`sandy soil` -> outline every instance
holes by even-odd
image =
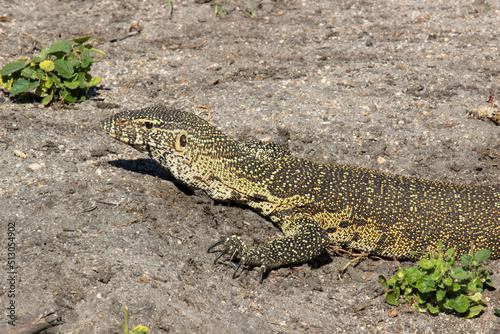
[[[209,244],[223,235],[238,234],[257,245],[280,235],[273,225],[247,208],[212,202],[208,197],[180,186],[147,157],[108,137],[100,130],[97,122],[121,110],[166,104],[202,115],[235,138],[279,141],[298,156],[321,162],[338,162],[412,176],[468,184],[492,184],[500,181],[500,128],[492,122],[465,117],[470,110],[485,106],[490,95],[500,95],[500,3],[496,1],[299,1],[255,1],[256,17],[245,17],[246,1],[232,0],[224,17],[214,18],[210,2],[175,1],[172,16],[167,1],[54,1],[3,0],[0,4],[0,15],[8,20],[0,23],[0,66],[22,57],[32,57],[56,40],[91,34],[107,56],[93,67],[92,74],[103,79],[88,101],[76,106],[42,108],[37,104],[19,104],[0,93],[0,202],[1,260],[6,264],[8,224],[15,225],[17,248],[16,313],[20,322],[46,310],[53,310],[59,319],[46,333],[119,333],[113,318],[123,320],[123,306],[128,303],[132,325],[144,324],[154,333],[490,333],[500,332],[499,321],[491,309],[499,306],[498,291],[486,291],[489,304],[481,318],[468,320],[449,315],[429,316],[399,306],[396,317],[383,299],[383,289],[377,280],[379,274],[391,275],[397,268],[395,263],[367,260],[339,275],[339,271],[350,259],[335,254],[318,269],[308,264],[272,271],[264,284],[258,285],[258,270],[246,270],[236,280],[231,278],[235,264],[225,261],[213,265],[214,255],[205,253]],[[8,282],[2,277],[2,322],[7,322]],[[490,261],[494,281],[500,285],[500,261]],[[142,33],[114,42],[108,41],[127,34],[134,24]]]

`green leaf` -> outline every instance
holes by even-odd
[[[40,57],[41,57],[40,61],[37,62],[39,62],[46,58],[47,54],[48,54],[48,50],[47,48],[43,48],[40,53]]]
[[[443,300],[446,295],[446,292],[443,290],[438,290],[436,293],[436,300],[439,302]]]
[[[33,90],[39,85],[39,81],[31,81],[24,79],[20,79],[16,81],[15,81],[12,87],[12,91],[10,92],[10,96],[14,96],[22,93],[29,92]]]
[[[469,312],[466,318],[472,318],[478,315],[483,311],[484,307],[483,305],[475,305],[469,308]]]
[[[435,286],[435,282],[428,276],[424,276],[420,278],[417,283],[417,288],[421,293],[425,293],[429,292],[436,291]]]
[[[102,50],[94,49],[96,48],[92,48],[91,47],[90,52],[98,54],[101,56],[104,56],[105,54]]]
[[[61,82],[60,78],[54,75],[51,75],[49,76],[50,78],[53,82],[55,87],[57,88],[61,88]]]
[[[2,67],[1,71],[0,69],[0,74],[3,76],[7,76],[20,70],[24,68],[28,65],[28,62],[24,60],[20,61],[17,61],[9,63]]]
[[[48,93],[47,94],[47,89],[44,84],[45,83],[40,83],[37,87],[34,92],[35,95],[39,97],[45,97]]]
[[[79,83],[76,81],[71,82],[69,81],[64,81],[64,85],[68,88],[71,89],[75,89],[79,87]]]
[[[77,72],[81,72],[82,70],[81,66],[81,62],[80,59],[75,59],[71,60],[67,59],[69,62],[70,60],[71,65],[74,69]]]
[[[87,85],[87,87],[92,87],[97,85],[101,82],[101,78],[97,77],[94,77]]]
[[[491,256],[491,251],[487,249],[480,249],[482,250],[478,250],[475,255],[476,260],[479,262],[485,261],[487,259]]]
[[[46,61],[42,61],[39,65],[41,69],[47,72],[53,71],[55,69],[54,62],[53,62],[50,60],[44,60]]]
[[[494,288],[495,287],[495,283],[493,282],[489,276],[488,276],[484,282],[484,284],[491,288]]]
[[[442,275],[441,271],[440,271],[436,269],[433,273],[429,275],[430,278],[436,282],[441,282]]]
[[[43,58],[41,57],[36,57],[32,59],[30,63],[31,66],[33,66],[40,63],[42,60],[43,62]]]
[[[446,286],[451,286],[453,283],[453,279],[450,277],[448,277],[444,279],[443,282]]]
[[[58,74],[64,78],[68,79],[73,75],[74,71],[70,61],[67,61],[62,59],[58,59],[53,63],[55,64],[55,68],[58,73]]]
[[[482,291],[483,289],[480,287],[477,286],[482,284],[480,282],[476,282],[478,281],[476,280],[473,281],[468,283],[467,287],[468,291],[474,292],[478,291]]]
[[[494,312],[495,316],[500,317],[500,309],[495,307],[493,307]]]
[[[452,257],[455,252],[455,248],[451,248],[446,251],[446,256],[448,257]]]
[[[54,93],[54,90],[51,90],[49,95],[48,95],[42,99],[41,103],[44,105],[47,105],[52,101]]]
[[[12,89],[12,85],[14,82],[14,78],[6,76],[0,76],[0,82],[2,85],[3,89],[10,91]]]
[[[389,304],[397,306],[399,305],[398,298],[398,297],[395,292],[389,292],[385,297],[385,299]]]
[[[77,44],[82,44],[89,40],[92,36],[93,35],[86,35],[88,36],[83,36],[74,38],[71,40]]]
[[[428,303],[426,305],[429,312],[430,313],[434,315],[439,314],[439,308],[431,305],[432,304]]]
[[[75,97],[68,91],[63,89],[62,94],[63,95],[65,100],[70,103],[73,103],[77,101],[76,97]]]
[[[415,283],[425,274],[416,266],[415,266],[406,270],[406,281],[410,283]]]
[[[461,261],[462,265],[467,266],[471,265],[473,260],[472,256],[468,255],[469,254],[465,254],[461,257]]]
[[[469,302],[466,296],[462,295],[461,295],[454,299],[450,299],[444,304],[447,304],[459,313],[463,313],[467,311],[469,307]]]
[[[451,276],[453,279],[462,280],[467,279],[468,274],[467,273],[462,267],[456,267],[451,269]]]
[[[413,303],[413,308],[419,312],[426,312],[427,308],[426,310],[425,304],[424,307],[421,307],[423,306],[417,303],[415,303],[414,305]]]
[[[403,280],[407,274],[408,273],[401,269],[400,268],[394,277],[395,278],[401,280]]]
[[[383,275],[379,275],[378,279],[381,284],[382,284],[385,289],[388,289],[387,278]]]
[[[66,40],[61,40],[59,41],[58,41],[51,46],[48,51],[47,54],[53,54],[59,52],[61,52],[68,53],[72,51],[72,46],[70,42]]]
[[[51,88],[53,84],[53,82],[50,78],[46,78],[46,80],[44,86],[48,88]]]
[[[470,295],[469,294],[468,299],[472,301],[472,302],[479,303],[482,301],[482,296],[481,292],[477,292],[472,295]]]
[[[38,79],[38,76],[36,71],[29,67],[25,67],[23,70],[22,68],[21,75],[24,77],[28,79],[32,79],[34,80]]]
[[[427,270],[432,269],[434,266],[433,262],[427,259],[421,259],[418,264],[422,269]]]
[[[419,304],[426,304],[429,298],[430,294],[428,293],[416,293],[416,296]]]
[[[83,59],[81,62],[81,67],[84,69],[88,68],[89,66],[92,62],[92,61],[87,59]]]
[[[85,80],[85,74],[84,72],[80,72],[79,74],[78,72],[77,82],[78,80],[79,86],[80,88],[85,89],[87,88],[87,84]]]
[[[81,58],[84,59],[92,60],[90,50],[88,49],[84,49],[81,54]]]

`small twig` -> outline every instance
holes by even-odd
[[[17,35],[18,45],[18,54],[21,54],[22,52],[22,42],[19,34]]]
[[[139,219],[137,218],[135,218],[127,222],[123,223],[119,225],[121,227],[126,226],[133,223],[137,222]]]
[[[36,334],[41,332],[45,330],[58,325],[61,323],[61,319],[54,310],[46,310],[41,313],[35,316],[31,316],[25,320],[21,322],[16,322],[14,327],[8,324],[4,324],[3,331],[0,326],[0,332],[10,334]]]
[[[203,112],[207,113],[208,117],[207,121],[210,121],[211,117],[211,105],[207,104],[200,104],[202,105],[197,105],[193,106],[193,110],[199,109],[203,109],[207,111],[202,111],[198,114],[205,113]]]
[[[123,40],[129,37],[140,34],[140,31],[135,30],[137,31],[132,31],[126,34],[119,37],[112,38],[108,40],[103,42],[104,43],[108,42],[112,43]]]
[[[351,311],[352,310],[354,312],[358,312],[363,310],[368,307],[372,306],[374,303],[371,301],[369,302],[352,307]]]
[[[368,256],[368,254],[357,254],[355,258],[350,260],[340,271],[342,273],[344,273],[347,269],[349,266],[357,264],[359,262],[361,262],[361,260],[366,259]]]
[[[29,34],[23,30],[22,29],[22,33],[23,33],[37,42],[41,45],[42,49],[47,47],[45,45],[43,42],[32,35]]]

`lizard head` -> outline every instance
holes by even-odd
[[[131,111],[125,111],[117,114],[101,122],[101,126],[110,136],[135,148],[140,151],[148,154],[154,160],[170,171],[174,177],[195,188],[207,188],[199,183],[208,183],[209,174],[220,168],[216,165],[222,160],[238,154],[238,147],[232,139],[203,119],[191,113],[160,107]]]
[[[224,153],[221,149],[228,146],[233,141],[222,132],[203,119],[191,113],[164,107],[155,107],[134,111],[125,111],[117,114],[101,122],[102,129],[112,137],[133,147],[142,152],[150,153],[155,150],[159,150],[166,154],[187,156],[191,154],[200,154],[208,150],[211,155]],[[212,151],[214,147],[218,148],[216,152]]]

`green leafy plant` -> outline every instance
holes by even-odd
[[[397,305],[401,302],[409,303],[418,311],[423,312],[427,311],[435,316],[440,312],[456,313],[467,318],[472,318],[478,315],[483,311],[485,302],[482,298],[482,291],[486,288],[494,288],[494,283],[490,277],[490,273],[481,263],[490,257],[491,253],[488,249],[480,249],[472,256],[467,254],[462,256],[458,266],[456,260],[454,247],[444,251],[441,241],[436,251],[424,254],[416,266],[406,269],[400,269],[392,278],[388,279],[383,275],[379,275],[379,280],[386,290],[385,300],[392,305]]]
[[[243,12],[248,18],[251,18],[255,16],[255,5],[254,0],[246,0],[247,6],[247,10]]]
[[[174,9],[172,0],[168,0],[169,14],[170,18],[172,18],[173,12]]]
[[[500,317],[500,309],[499,309],[495,307],[493,307],[494,313],[495,316]]]
[[[145,334],[149,333],[149,329],[145,326],[139,325],[135,327],[134,328],[134,329],[130,331],[129,328],[129,322],[128,324],[129,316],[128,307],[126,304],[124,307],[124,317],[125,321],[123,326],[115,319],[116,324],[118,325],[124,334]]]
[[[103,57],[104,53],[100,50],[93,48],[92,44],[85,44],[92,36],[84,36],[72,39],[72,43],[66,40],[58,41],[48,48],[41,49],[40,55],[30,60],[25,58],[7,64],[0,69],[0,82],[5,90],[10,91],[10,96],[23,95],[33,95],[41,99],[42,104],[47,105],[55,99],[72,103],[85,100],[88,89],[99,84],[101,79],[97,77],[93,78],[89,73],[92,63],[97,62],[92,57],[92,52]]]
[[[214,16],[220,16],[222,17],[226,15],[226,6],[229,2],[231,0],[213,0],[213,8]]]

